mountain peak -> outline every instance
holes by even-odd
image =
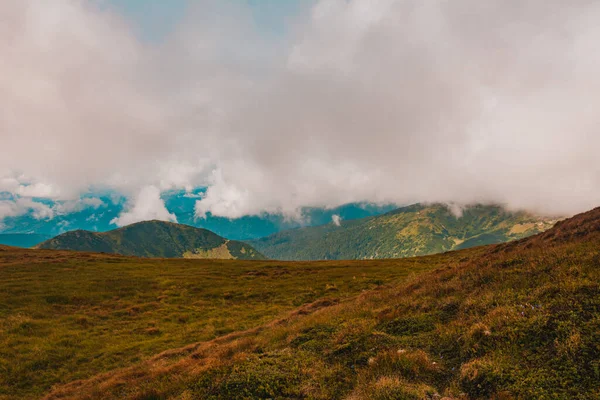
[[[130,228],[132,227],[147,226],[166,226],[177,225],[182,227],[184,226],[188,226],[190,225],[180,224],[173,222],[161,220],[154,219],[152,220],[147,220],[135,222],[127,225],[122,226],[116,229]]]
[[[231,241],[205,229],[165,221],[151,220],[136,223],[107,232],[94,232],[82,230],[68,232],[46,241],[36,247],[46,249],[58,249],[112,253],[116,253],[124,255],[144,257],[179,258],[263,259],[265,257],[249,245],[241,242]]]

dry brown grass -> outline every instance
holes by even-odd
[[[146,392],[144,387],[148,381],[152,381],[165,376],[172,376],[184,381],[190,380],[209,369],[220,365],[224,362],[235,362],[244,361],[246,351],[254,351],[260,343],[257,336],[263,333],[291,324],[300,318],[311,314],[324,308],[333,306],[339,303],[337,299],[322,299],[303,306],[291,312],[286,316],[259,327],[226,335],[210,341],[196,343],[182,348],[167,350],[142,363],[126,368],[99,375],[91,379],[75,381],[56,389],[44,398],[45,400],[74,399],[116,398],[109,393],[123,386],[141,388],[133,393],[128,393],[128,397],[134,398]]]
[[[443,266],[433,271],[373,288],[353,297],[325,298],[288,312],[285,316],[258,327],[168,351],[135,365],[57,387],[45,399],[187,399],[268,398],[431,399],[445,396],[452,399],[481,399],[556,398],[591,399],[600,398],[600,287],[600,209],[588,214],[557,225],[557,231],[514,243],[475,250],[471,253],[444,254]]]

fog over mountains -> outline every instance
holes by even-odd
[[[231,219],[208,214],[199,219],[194,212],[194,204],[203,191],[197,190],[192,193],[181,191],[171,191],[163,193],[159,200],[164,201],[165,212],[171,217],[165,219],[210,230],[229,239],[236,240],[254,239],[272,234],[284,230],[304,226],[322,225],[331,222],[334,216],[342,220],[349,220],[381,214],[396,208],[396,205],[349,204],[333,208],[303,208],[294,219],[278,214],[264,214]],[[7,234],[24,233],[36,233],[48,236],[54,236],[68,231],[80,229],[101,232],[118,228],[119,216],[123,214],[127,207],[127,200],[115,193],[101,193],[91,197],[83,198],[77,201],[44,201],[42,212],[32,208],[25,210],[23,215],[5,217],[0,226],[0,231]],[[4,242],[0,235],[0,243],[9,244],[14,242]]]
[[[205,196],[196,200],[195,214],[235,218],[267,212],[295,218],[303,207],[333,207],[352,202],[411,204],[417,202],[496,203],[540,213],[571,214],[600,204],[600,167],[597,161],[599,115],[592,107],[598,100],[600,56],[596,50],[600,4],[591,0],[567,2],[557,0],[429,2],[414,0],[313,0],[294,8],[293,14],[282,16],[286,29],[275,34],[258,22],[254,3],[213,1],[191,2],[161,37],[140,37],[130,19],[109,3],[66,0],[47,2],[11,0],[0,3],[0,14],[6,17],[0,29],[0,100],[5,107],[0,129],[4,145],[0,161],[0,220],[27,214],[46,215],[46,199],[76,201],[91,189],[113,190],[126,197],[126,206],[117,217],[120,224],[150,219],[173,220],[160,195],[167,190],[208,187]]]
[[[247,242],[270,258],[285,260],[319,260],[378,259],[420,256],[521,239],[544,231],[550,228],[556,223],[557,219],[541,217],[526,213],[511,213],[497,206],[473,206],[458,210],[441,204],[418,204],[394,210],[382,215],[347,221],[335,220],[326,225],[299,228],[276,233],[266,237]]]

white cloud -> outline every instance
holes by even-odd
[[[5,218],[8,217],[17,216],[19,211],[18,210],[15,203],[13,201],[9,201],[3,200],[4,201],[0,201],[0,221]]]
[[[455,203],[447,203],[447,206],[450,211],[456,218],[460,218],[463,216],[464,212],[464,205]]]
[[[0,192],[6,192],[23,197],[28,197],[51,198],[56,197],[58,194],[56,188],[51,185],[40,182],[33,182],[28,178],[22,175],[21,176],[17,176],[9,171],[4,171],[4,176],[0,175]]]
[[[151,220],[160,220],[177,222],[176,216],[168,212],[163,201],[160,197],[160,190],[154,186],[147,186],[140,190],[129,205],[128,209],[122,213],[119,217],[112,220],[111,223],[119,226],[123,226],[142,221]]]
[[[74,200],[70,200],[56,203],[54,206],[54,210],[59,214],[68,214],[81,211],[89,208],[96,209],[107,206],[105,202],[98,198],[90,197],[85,197],[80,199]]]
[[[598,100],[600,55],[592,49],[600,31],[593,22],[600,14],[599,2],[524,1],[452,2],[331,0],[320,2],[290,54],[287,65],[273,85],[252,97],[234,128],[246,134],[236,137],[240,151],[231,151],[232,158],[220,164],[221,179],[196,208],[236,215],[279,206],[285,211],[303,205],[333,205],[351,201],[410,203],[419,201],[459,203],[492,202],[549,213],[571,213],[600,205],[600,163],[596,155],[600,139],[595,130],[600,120],[589,106]],[[243,195],[233,202],[230,187]]]
[[[15,191],[19,196],[28,197],[48,198],[52,198],[57,195],[56,190],[50,185],[43,183],[33,183],[35,184],[24,185],[20,185],[16,191]]]
[[[297,20],[286,40],[273,43],[256,28],[246,7],[210,0],[195,3],[170,36],[157,43],[139,43],[124,19],[110,10],[79,0],[8,0],[0,3],[3,22],[0,26],[0,101],[4,106],[0,120],[0,141],[12,144],[0,156],[0,190],[28,197],[45,195],[73,201],[91,187],[115,189],[132,199],[131,209],[116,220],[121,224],[149,216],[171,219],[156,191],[209,185],[206,195],[196,203],[196,213],[235,217],[267,211],[296,215],[302,206],[334,206],[349,202],[409,203],[418,201],[455,203],[492,202],[549,213],[572,213],[600,205],[599,115],[592,106],[600,101],[599,3],[595,1],[529,0],[463,0],[451,2],[439,0],[318,0],[305,19]]]
[[[35,201],[29,197],[17,197],[0,200],[0,221],[8,217],[17,217],[25,215],[29,215],[34,218],[40,220],[48,220],[52,219],[57,215],[63,215],[80,211],[87,208],[92,208],[97,209],[106,205],[101,199],[95,198],[85,198],[78,200],[59,202],[50,205]]]
[[[7,217],[15,217],[27,214],[31,214],[32,217],[39,220],[46,219],[52,219],[54,216],[54,210],[47,205],[27,198],[21,198],[14,200],[0,200],[0,221]]]
[[[336,214],[332,215],[332,221],[335,226],[341,226],[341,222],[342,220],[341,216],[340,216]]]
[[[4,192],[15,193],[18,189],[20,187],[20,183],[19,182],[16,178],[8,176],[3,176],[5,177],[0,177],[0,192]],[[9,174],[6,171],[5,174]]]

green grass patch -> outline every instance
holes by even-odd
[[[392,283],[444,263],[445,255],[419,260],[395,260],[368,262],[284,262],[262,261],[138,259],[116,256],[57,251],[11,249],[0,252],[0,399],[34,398],[48,392],[52,386],[90,377],[96,374],[135,363],[164,350],[210,339],[261,325],[294,308],[324,297],[346,298],[385,283]],[[309,347],[318,344],[318,332],[306,332],[303,346]],[[278,382],[265,383],[264,393],[277,392]],[[236,387],[233,381],[223,388]]]

